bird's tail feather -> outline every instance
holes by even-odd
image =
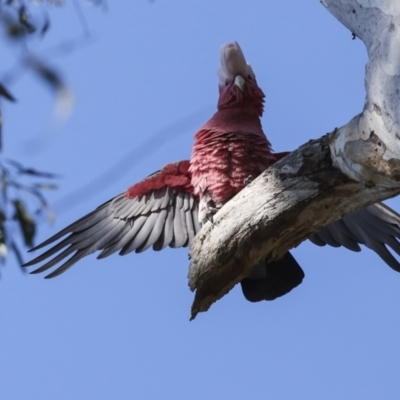
[[[290,252],[287,252],[280,260],[267,263],[263,261],[256,266],[251,276],[243,280],[241,283],[243,293],[246,299],[252,302],[258,302],[264,300],[273,300],[288,293],[289,292],[301,283],[304,277],[304,272]]]

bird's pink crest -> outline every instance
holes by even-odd
[[[241,48],[237,42],[232,42],[221,47],[221,52],[220,67],[218,71],[220,97],[218,103],[218,109],[234,108],[238,106],[242,109],[249,109],[256,113],[257,116],[261,116],[263,112],[263,107],[265,95],[257,84],[255,75],[250,65],[247,61]]]

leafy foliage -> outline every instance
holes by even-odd
[[[24,262],[19,245],[21,241],[16,239],[16,235],[22,239],[22,243],[28,247],[32,247],[34,243],[34,239],[36,231],[36,222],[39,216],[46,215],[48,221],[50,222],[55,218],[43,193],[46,189],[55,189],[58,187],[51,181],[59,177],[54,174],[25,167],[17,161],[11,160],[0,162],[0,187],[1,191],[0,198],[0,257],[3,262],[6,258],[8,248],[12,251],[21,265]],[[18,230],[14,229],[17,224]]]
[[[23,264],[21,244],[27,247],[33,246],[38,222],[44,214],[50,222],[54,217],[45,196],[45,191],[57,189],[54,179],[59,178],[55,174],[24,166],[21,162],[4,158],[2,141],[3,129],[3,122],[1,110],[2,100],[16,103],[16,98],[10,89],[15,80],[24,72],[30,70],[48,87],[54,92],[58,110],[68,115],[70,110],[72,96],[61,74],[42,56],[34,53],[28,46],[31,39],[43,39],[49,34],[51,26],[50,10],[55,7],[60,7],[64,5],[64,0],[0,0],[0,29],[2,27],[4,44],[18,49],[20,54],[18,65],[10,71],[2,71],[4,76],[0,80],[0,247],[0,261],[5,262],[9,250],[14,254],[19,264]],[[72,0],[78,17],[82,22],[83,16],[79,0]],[[85,3],[105,6],[104,0],[92,0]],[[67,47],[69,52],[74,45],[66,46],[64,42],[60,47],[61,51]],[[87,35],[87,26],[83,30]]]

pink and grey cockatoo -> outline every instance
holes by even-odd
[[[212,215],[235,195],[242,190],[248,181],[255,178],[275,162],[289,153],[274,153],[263,131],[260,119],[263,113],[265,95],[257,84],[255,76],[237,42],[222,46],[219,72],[219,91],[218,110],[196,134],[191,159],[169,164],[70,225],[33,249],[40,249],[59,240],[57,244],[24,266],[45,263],[31,273],[41,273],[56,265],[58,267],[45,278],[57,277],[85,256],[100,250],[99,258],[104,258],[118,251],[121,256],[133,252],[141,252],[151,247],[155,250],[160,250],[168,246],[175,248],[188,246],[203,224],[212,219]],[[387,248],[387,244],[399,254],[400,216],[385,205],[379,203],[351,214],[329,225],[312,236],[309,240],[318,245],[344,246],[352,251],[360,251],[359,243],[372,249],[393,269],[400,271],[400,265]],[[241,282],[244,295],[249,301],[272,300],[287,293],[302,282],[304,273],[291,254],[287,253],[282,259],[271,263],[262,262],[255,266],[250,276]]]

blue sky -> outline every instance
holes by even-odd
[[[307,274],[302,286],[275,302],[254,304],[245,301],[238,287],[193,322],[188,321],[193,296],[187,285],[187,249],[115,256],[99,261],[89,256],[60,277],[52,280],[22,274],[12,257],[1,270],[0,295],[0,376],[2,399],[276,399],[399,399],[398,371],[400,367],[400,277],[367,248],[358,254],[342,249],[320,248],[306,242],[292,251]],[[93,39],[89,44],[68,55],[50,59],[63,73],[75,95],[75,112],[64,128],[55,134],[47,126],[54,105],[52,96],[28,73],[11,88],[19,104],[4,104],[4,154],[37,168],[63,174],[59,190],[48,196],[58,216],[53,226],[41,223],[37,243],[170,161],[189,158],[194,133],[214,112],[217,99],[217,75],[220,45],[237,39],[257,75],[258,82],[267,95],[264,129],[276,151],[290,150],[347,122],[363,108],[366,53],[362,44],[317,2],[296,1],[192,0],[110,2],[107,14],[96,8],[83,6]],[[53,23],[49,38],[33,47],[42,54],[61,40],[79,36],[82,28],[72,6],[51,9]],[[84,187],[85,198],[69,195]],[[395,199],[389,204],[400,211],[400,201]]]

